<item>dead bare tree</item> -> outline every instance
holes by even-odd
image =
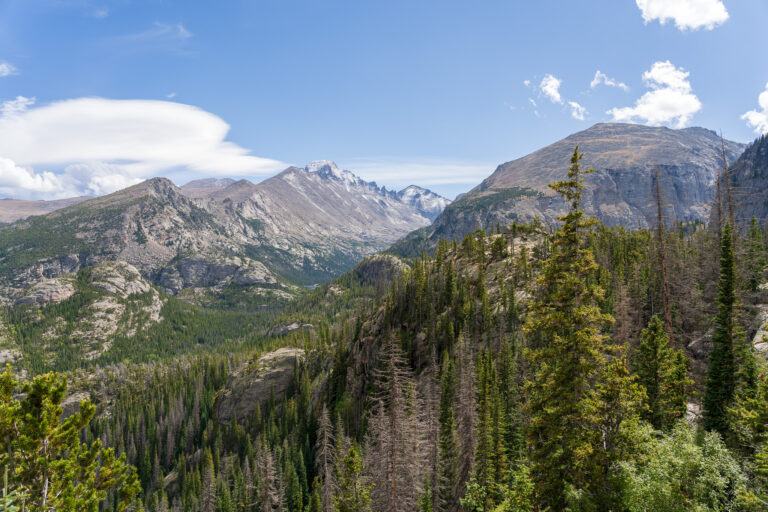
[[[378,512],[403,512],[415,510],[422,490],[422,472],[426,462],[423,439],[423,425],[416,412],[419,406],[411,373],[395,337],[387,336],[381,354],[381,363],[375,373],[378,391],[375,396],[375,408],[370,420],[365,446],[365,470],[375,485],[372,492],[373,509]]]
[[[729,222],[735,234],[736,230],[734,208],[729,167],[727,159],[724,141],[722,134],[720,135],[721,141],[722,160],[723,170],[722,175],[726,183],[726,193],[727,197]]]
[[[471,475],[474,463],[474,455],[477,442],[476,426],[477,422],[476,397],[476,373],[474,347],[471,340],[465,330],[458,342],[459,355],[458,360],[458,391],[457,430],[460,443],[458,476],[457,481],[458,488],[456,490],[457,499]]]
[[[322,500],[323,512],[333,512],[334,508],[333,500],[334,488],[334,479],[333,475],[334,461],[334,447],[333,449],[334,437],[330,416],[326,404],[323,405],[318,422],[318,433],[316,445],[317,454],[316,458],[317,464],[317,470],[322,480]]]
[[[659,167],[655,167],[654,172],[654,193],[656,205],[657,221],[657,236],[659,248],[658,252],[659,256],[659,263],[661,274],[664,306],[665,326],[671,343],[674,343],[673,329],[671,309],[671,297],[667,269],[665,239],[662,198]]]

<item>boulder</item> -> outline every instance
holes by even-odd
[[[282,325],[276,326],[269,330],[269,334],[278,336],[288,334],[295,331],[300,330],[307,330],[315,328],[312,324],[301,324],[297,322],[290,323],[292,324]]]
[[[696,360],[706,360],[707,357],[712,348],[712,339],[714,332],[714,328],[710,328],[708,331],[688,344],[688,349]]]
[[[216,420],[223,425],[228,425],[234,422],[244,422],[252,417],[257,406],[264,404],[273,392],[278,399],[284,395],[290,386],[295,374],[297,364],[304,359],[304,351],[298,348],[284,347],[261,356],[257,361],[252,361],[238,367],[230,377],[226,388],[217,395],[214,406]]]
[[[768,304],[759,304],[756,306],[758,311],[757,320],[759,325],[752,341],[755,348],[761,354],[768,356]]]

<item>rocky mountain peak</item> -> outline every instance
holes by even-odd
[[[396,193],[398,200],[415,208],[421,212],[426,217],[432,221],[440,214],[451,201],[435,193],[428,189],[415,185],[410,185]]]
[[[163,198],[172,195],[178,195],[182,193],[181,189],[174,184],[171,180],[163,177],[155,177],[103,197],[113,199],[124,198],[131,199],[147,195]]]
[[[319,160],[311,162],[305,166],[304,171],[311,173],[316,174],[323,178],[330,179],[352,184],[356,184],[364,182],[359,177],[348,171],[340,169],[333,161],[327,160]]]

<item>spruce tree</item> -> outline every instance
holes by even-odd
[[[537,281],[539,288],[538,296],[531,306],[524,328],[527,333],[535,333],[542,344],[530,353],[536,371],[526,387],[528,395],[527,410],[530,418],[528,436],[531,461],[531,475],[536,487],[537,499],[543,509],[562,510],[566,507],[566,492],[570,489],[585,489],[588,485],[590,476],[588,460],[596,449],[593,443],[593,401],[596,383],[604,366],[604,345],[606,337],[601,331],[611,323],[612,317],[601,312],[597,304],[604,292],[590,279],[598,268],[592,253],[585,245],[586,233],[595,221],[586,217],[580,206],[583,175],[593,171],[582,171],[579,163],[583,155],[576,148],[573,153],[567,179],[550,185],[569,204],[568,212],[559,218],[562,223],[556,233],[549,257],[545,261]]]
[[[336,512],[370,512],[372,504],[371,493],[373,486],[363,475],[363,464],[360,456],[355,446],[351,446],[340,462],[339,469],[337,474],[338,490],[334,498],[335,508]]]
[[[704,428],[724,434],[728,430],[727,411],[734,395],[736,380],[736,369],[733,344],[735,292],[734,252],[731,225],[727,222],[722,230],[720,257],[720,268],[718,292],[718,311],[715,321],[715,329],[712,339],[712,349],[709,355],[709,364],[702,403],[704,424]]]
[[[688,360],[682,352],[674,350],[670,345],[668,335],[660,318],[655,314],[641,334],[641,341],[634,355],[633,362],[633,369],[641,386],[645,389],[647,397],[647,409],[644,416],[655,428],[667,430],[673,426],[674,422],[684,416],[686,409],[686,400],[687,390],[692,383],[687,376]]]

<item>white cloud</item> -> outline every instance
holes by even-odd
[[[17,68],[11,64],[5,61],[0,61],[0,77],[6,77],[12,75],[18,74]]]
[[[220,118],[199,108],[174,102],[147,100],[114,100],[98,98],[72,99],[30,109],[33,100],[19,97],[0,106],[0,154],[10,177],[3,186],[6,195],[44,197],[71,195],[107,193],[152,176],[181,172],[196,175],[264,176],[287,166],[283,163],[251,155],[249,151],[226,139],[230,126]],[[11,192],[14,182],[18,190]],[[46,169],[37,172],[32,169]]]
[[[764,134],[768,133],[768,82],[764,91],[759,95],[758,100],[759,109],[751,110],[742,115],[741,118],[746,121],[748,126],[754,128],[755,132],[760,134]]]
[[[531,85],[531,81],[526,79],[523,83],[526,87],[530,87]]]
[[[21,96],[17,96],[15,99],[6,101],[0,104],[0,116],[12,116],[24,112],[27,108],[35,103],[35,98],[29,98]]]
[[[172,92],[168,94],[167,93],[166,98],[170,99],[174,99],[172,98],[176,97],[176,92]]]
[[[569,101],[568,104],[571,109],[571,114],[573,118],[579,120],[583,121],[585,118],[585,114],[587,114],[586,108],[582,106],[578,103],[573,101]]]
[[[50,172],[46,172],[36,173],[31,169],[18,166],[14,161],[7,158],[0,157],[0,193],[4,196],[22,197],[26,198],[37,193],[46,194],[50,194],[55,197],[62,197],[58,194],[65,188],[60,177]]]
[[[540,84],[541,92],[554,103],[562,104],[563,100],[560,94],[559,89],[563,81],[548,73],[542,80]]]
[[[628,92],[629,88],[625,83],[621,82],[609,77],[605,74],[598,70],[597,70],[593,79],[590,84],[591,88],[595,89],[598,85],[603,84],[610,87],[614,87],[623,89],[623,90]]]
[[[693,92],[688,78],[690,74],[682,68],[678,68],[668,61],[654,63],[649,71],[644,72],[642,76],[644,81],[651,90],[647,92],[637,100],[634,107],[614,108],[606,112],[616,121],[641,121],[649,125],[660,125],[671,124],[678,129],[686,126],[694,114],[700,110],[702,106],[700,101]]]
[[[694,30],[702,28],[710,30],[723,23],[730,17],[722,1],[718,0],[636,0],[637,5],[640,9],[645,23],[657,20],[663,25],[668,21],[674,21],[676,27],[681,30]]]

